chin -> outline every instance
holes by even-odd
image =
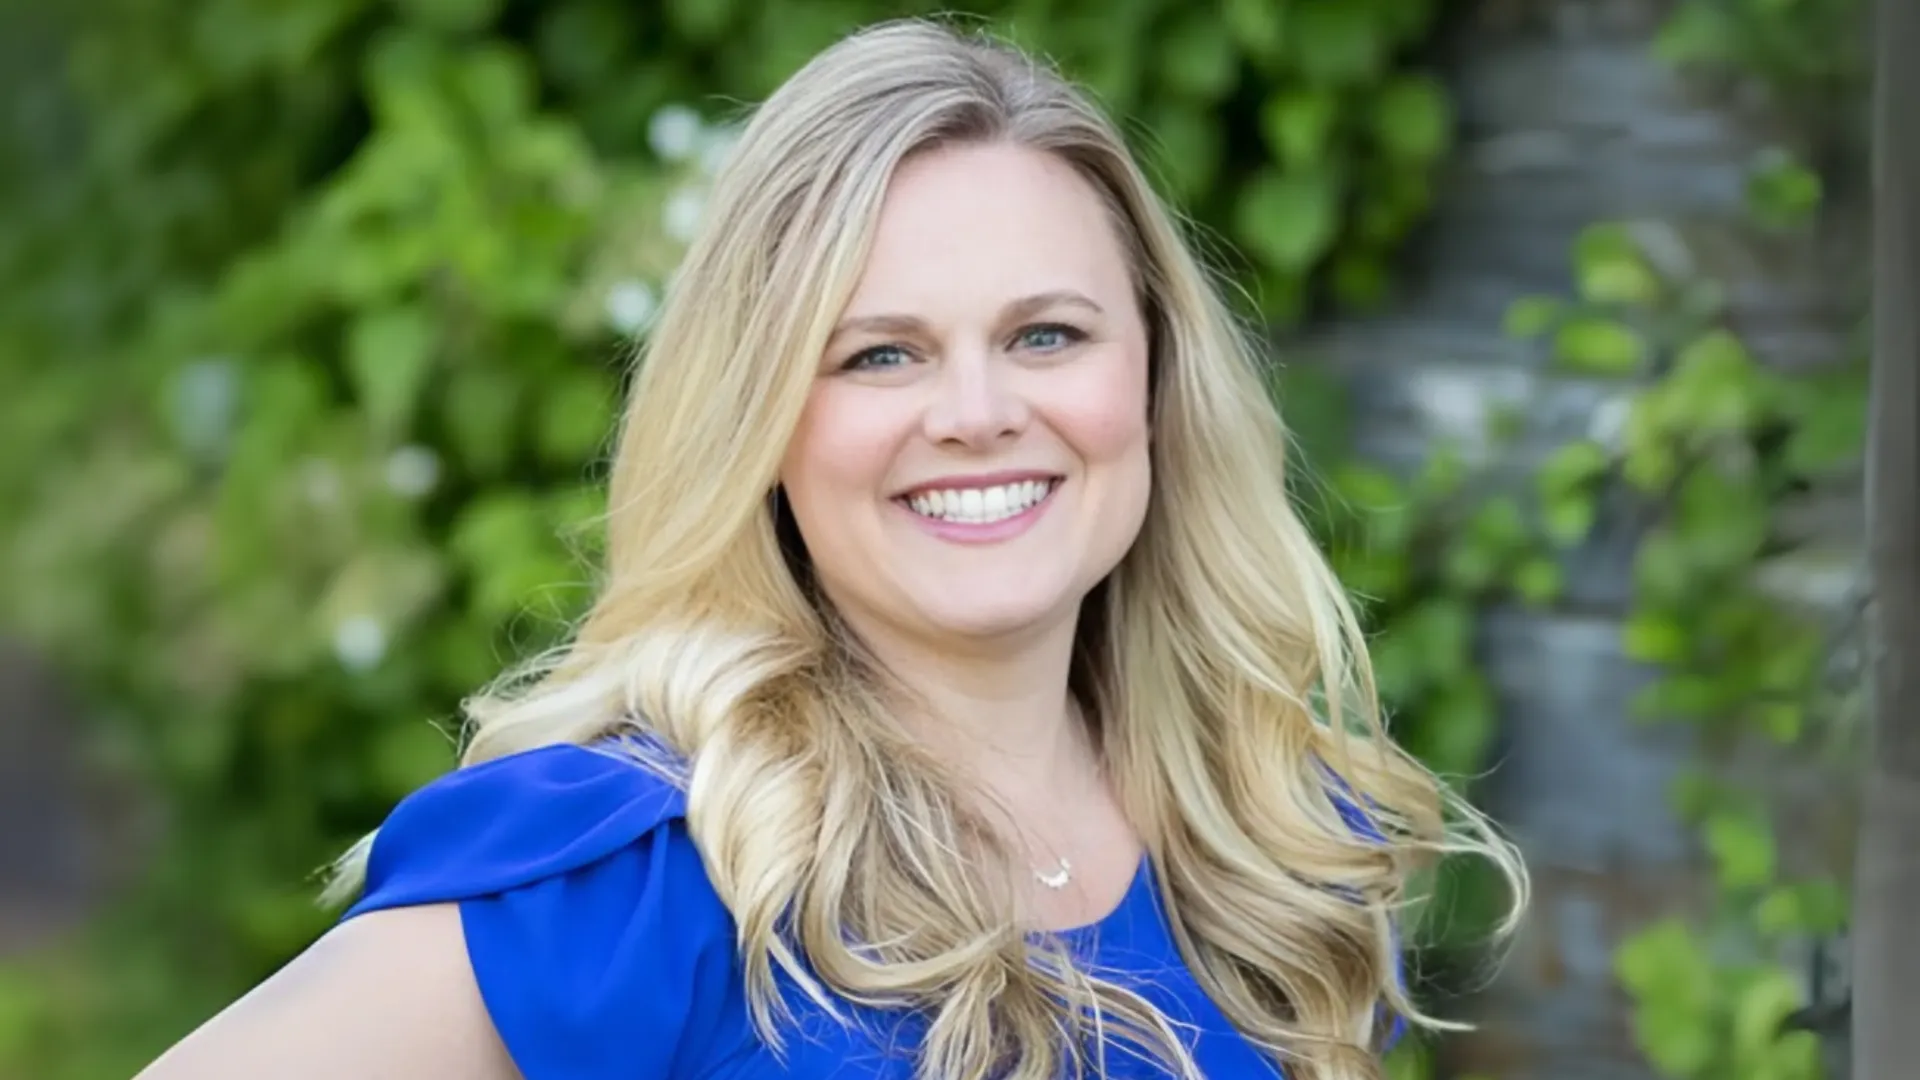
[[[976,595],[964,598],[950,598],[946,603],[932,602],[920,605],[920,616],[924,623],[940,632],[961,638],[988,639],[1017,637],[1057,624],[1064,613],[1070,614],[1078,608],[1063,597],[1054,597],[1039,603],[1030,595],[1000,600]]]

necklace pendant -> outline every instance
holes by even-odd
[[[1034,875],[1036,880],[1045,887],[1051,890],[1058,890],[1064,888],[1071,880],[1071,866],[1067,859],[1059,858],[1057,869],[1050,873],[1035,870]]]

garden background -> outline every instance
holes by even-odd
[[[1514,951],[1496,966],[1481,952],[1486,882],[1443,872],[1416,933],[1420,993],[1482,1030],[1402,1049],[1395,1078],[1789,1080],[1842,1075],[1853,770],[1862,734],[1860,473],[1865,391],[1866,0],[980,0],[971,16],[1048,55],[1099,93],[1273,332],[1273,388],[1297,429],[1304,463],[1296,496],[1366,608],[1398,737],[1509,825],[1536,869],[1539,901]],[[120,1078],[321,932],[314,870],[452,760],[444,725],[459,697],[558,632],[583,599],[600,464],[632,341],[643,334],[741,110],[848,28],[938,7],[906,0],[196,0],[0,1],[0,538],[0,1079]]]

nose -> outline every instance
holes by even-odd
[[[970,350],[945,357],[933,386],[933,396],[924,419],[927,437],[938,443],[984,449],[1019,435],[1027,425],[1031,409],[1019,390],[1016,373],[1006,370],[1000,359],[987,350]]]

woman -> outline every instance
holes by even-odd
[[[916,22],[859,33],[816,58],[757,112],[722,175],[636,377],[613,470],[605,588],[565,653],[473,707],[465,768],[411,796],[340,869],[339,891],[359,899],[333,933],[144,1073],[150,1079],[523,1077],[527,1080],[699,1077],[1271,1076],[1279,1064],[1293,1080],[1375,1079],[1391,1028],[1420,1017],[1398,982],[1394,918],[1410,872],[1439,852],[1479,852],[1524,886],[1514,852],[1385,737],[1347,601],[1283,496],[1283,439],[1249,346],[1108,122],[1077,91],[1015,52]]]

